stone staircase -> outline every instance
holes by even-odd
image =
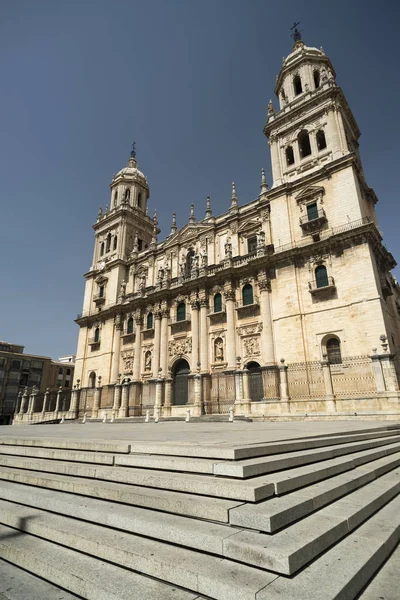
[[[385,589],[385,600],[397,599],[400,529],[400,427],[384,426],[373,429],[275,442],[240,445],[192,445],[180,442],[142,442],[0,437],[0,599],[21,600],[69,600],[75,597],[100,600],[187,600],[191,599],[242,600],[352,600],[358,597],[367,600],[379,598],[376,590]]]

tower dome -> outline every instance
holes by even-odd
[[[150,193],[147,178],[138,168],[136,157],[135,143],[133,143],[130,157],[126,166],[113,176],[111,184],[111,207],[114,208],[122,204],[127,204],[140,209],[145,212],[147,203]]]

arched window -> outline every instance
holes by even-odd
[[[329,285],[327,270],[325,266],[321,265],[315,269],[315,273],[316,287],[319,288],[325,287]]]
[[[221,312],[222,310],[222,297],[220,293],[218,293],[214,295],[214,312]]]
[[[321,130],[319,130],[316,135],[317,147],[319,151],[320,151],[326,148],[327,147],[325,135],[323,131]]]
[[[89,376],[89,387],[91,388],[95,388],[96,382],[96,376],[95,372],[91,372]]]
[[[69,370],[68,368],[66,371],[66,376],[70,376],[71,372],[70,368]]]
[[[114,193],[114,209],[117,205],[118,195],[118,193],[116,190]]]
[[[114,238],[113,246],[113,250],[116,250],[117,248],[118,237],[116,235]]]
[[[94,342],[99,342],[100,338],[100,330],[98,327],[95,329],[94,336]]]
[[[100,256],[103,256],[104,254],[104,252],[105,246],[103,241],[100,246]]]
[[[300,157],[302,159],[311,154],[311,148],[309,136],[308,132],[306,130],[302,130],[299,134],[298,136],[298,140]]]
[[[110,232],[107,236],[106,243],[106,252],[107,254],[110,250],[111,246],[111,234]]]
[[[130,317],[127,322],[127,334],[129,334],[133,333],[134,327],[134,322],[133,317]]]
[[[315,89],[319,88],[320,84],[320,74],[319,70],[314,70],[313,75],[314,82],[315,88]]]
[[[125,191],[125,202],[129,202],[130,198],[130,190],[128,187]]]
[[[294,152],[292,146],[288,146],[290,147],[287,147],[285,152],[286,156],[287,165],[289,166],[293,164],[294,164],[295,160],[294,159]]]
[[[254,299],[253,294],[253,288],[251,284],[247,284],[243,287],[242,291],[242,295],[243,305],[248,305],[253,304]]]
[[[151,312],[147,314],[147,319],[146,323],[147,329],[153,329],[153,313]]]
[[[338,364],[342,363],[341,351],[341,347],[340,340],[335,337],[331,337],[326,343],[326,351],[328,360],[330,364]]]
[[[184,302],[180,302],[177,307],[176,320],[178,321],[182,321],[186,320],[186,306]]]
[[[141,205],[142,198],[142,194],[140,192],[137,197],[137,204],[139,208],[144,208]]]
[[[302,86],[301,79],[299,75],[296,75],[293,80],[293,84],[294,92],[296,96],[302,93]]]

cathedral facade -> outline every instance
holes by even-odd
[[[100,210],[94,227],[95,243],[92,266],[86,275],[86,286],[82,313],[76,320],[80,327],[71,413],[101,417],[106,412],[114,418],[144,415],[149,410],[163,417],[223,413],[234,407],[235,414],[255,416],[361,413],[397,413],[399,404],[397,351],[400,345],[400,294],[390,270],[397,264],[382,243],[375,214],[376,193],[366,184],[358,148],[359,129],[339,85],[332,64],[322,49],[308,47],[297,38],[292,53],[284,60],[274,88],[280,105],[276,111],[270,101],[264,132],[270,145],[273,181],[269,190],[263,170],[258,198],[240,206],[233,183],[229,212],[215,217],[208,197],[204,218],[196,220],[192,204],[188,224],[178,231],[174,217],[169,235],[160,242],[157,217],[148,215],[149,182],[138,168],[134,149],[126,166],[112,178],[109,209]]]

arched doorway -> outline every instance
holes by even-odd
[[[259,401],[264,398],[263,381],[262,374],[260,366],[257,362],[252,361],[247,364],[246,367],[249,371],[249,379],[250,397],[251,401]]]
[[[190,372],[190,368],[188,363],[185,359],[181,359],[175,364],[173,371],[173,384],[172,405],[182,405],[187,404],[188,400],[188,376]]]

